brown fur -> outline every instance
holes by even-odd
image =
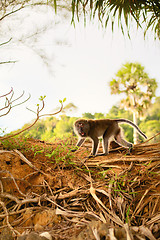
[[[121,129],[118,124],[119,123],[126,123],[137,129],[137,130],[143,137],[147,138],[143,132],[136,125],[130,121],[125,119],[117,119],[113,120],[109,119],[91,120],[80,119],[75,122],[74,127],[76,133],[79,137],[79,139],[76,146],[79,147],[82,145],[86,138],[86,137],[90,137],[91,138],[93,142],[91,155],[95,156],[96,155],[107,155],[109,152],[109,146],[111,138],[113,137],[115,141],[116,141],[121,145],[128,149],[132,148],[132,144],[123,139]],[[99,141],[99,137],[102,137],[103,141],[103,154],[96,154],[97,152]],[[75,150],[77,149],[73,150],[71,151],[77,151]]]

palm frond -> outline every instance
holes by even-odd
[[[134,0],[130,1],[126,0],[85,0],[87,1],[79,0],[72,0],[72,17],[74,18],[75,9],[76,11],[77,18],[81,10],[84,14],[85,17],[87,13],[90,13],[91,18],[95,18],[97,14],[99,21],[103,22],[106,28],[111,21],[112,31],[114,31],[114,25],[118,19],[118,25],[121,29],[123,34],[125,33],[124,29],[126,28],[129,37],[129,29],[130,25],[133,20],[137,22],[137,27],[143,28],[143,25],[145,25],[144,30],[144,36],[150,28],[154,33],[156,38],[160,38],[160,2],[156,0],[147,1],[145,0]]]

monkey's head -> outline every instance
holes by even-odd
[[[77,120],[74,124],[74,127],[75,133],[79,135],[81,137],[87,137],[88,135],[89,129],[90,131],[90,126],[87,120],[83,119],[81,119]]]

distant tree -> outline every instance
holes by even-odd
[[[26,131],[23,132],[22,135],[23,136],[27,138],[31,137],[35,139],[41,139],[42,134],[46,132],[46,127],[43,121],[44,120],[41,120],[35,124],[30,130]],[[30,124],[28,123],[26,124],[21,128],[23,129],[27,128]]]
[[[60,1],[58,0],[22,0],[13,0],[15,1],[8,0],[4,0],[6,1],[1,0],[0,3],[0,21],[1,21],[7,17],[16,13],[19,11],[24,9],[25,8],[33,8],[38,6],[39,7],[49,6],[54,8],[53,9],[57,12],[57,8],[60,9],[71,9],[71,4],[69,4],[67,0]]]
[[[132,120],[132,114],[128,111],[123,108],[120,108],[120,105],[119,104],[112,106],[112,107],[106,115],[106,118],[116,119],[117,118],[125,118],[131,120]]]
[[[115,104],[106,115],[106,118],[114,119],[121,118],[125,118],[131,120],[132,120],[132,114],[128,111],[124,109],[121,109],[119,105],[115,106]],[[131,142],[133,141],[133,128],[126,124],[123,124],[121,125],[124,131],[123,130],[126,139]]]
[[[121,107],[123,107],[127,109],[132,111],[133,115],[133,121],[137,126],[138,122],[138,118],[143,115],[151,104],[151,101],[154,96],[155,98],[155,92],[157,87],[157,83],[155,79],[151,78],[149,78],[148,74],[144,71],[144,67],[140,65],[142,64],[136,63],[127,63],[122,66],[122,67],[117,73],[115,78],[113,78],[110,82],[111,94],[119,94],[123,93],[126,97],[121,101]],[[136,130],[134,128],[134,143],[138,143],[138,135]]]
[[[152,106],[148,109],[146,118],[140,124],[140,128],[145,132],[148,137],[151,137],[155,135],[160,132],[160,97],[156,97],[155,102],[150,105]],[[159,135],[153,139],[152,142],[160,141],[160,135]]]
[[[144,121],[140,124],[140,128],[141,128],[143,132],[144,130],[148,138],[152,137],[158,133],[160,132],[160,124],[159,120],[150,120],[146,121]],[[160,135],[159,135],[153,139],[152,142],[160,141]]]
[[[76,111],[77,110],[77,106],[76,106],[71,102],[72,103],[68,103],[67,106],[66,104],[62,111],[62,113],[65,113],[69,111],[69,112]]]
[[[159,120],[160,122],[160,97],[156,97],[155,100],[155,102],[151,104],[150,110],[149,108],[148,111],[147,118],[145,119],[150,120]]]
[[[87,113],[83,113],[82,116],[84,118],[90,119],[94,119],[96,117],[94,115],[88,112]]]
[[[54,137],[58,138],[63,139],[66,137],[68,137],[72,135],[73,133],[73,124],[76,119],[76,118],[71,117],[64,115],[62,115],[60,120],[58,121],[54,130],[54,134],[53,132]]]
[[[66,17],[71,9],[71,4],[69,4],[67,0],[60,1],[52,0],[15,0],[14,1],[8,0],[0,0],[0,24],[7,24],[7,19],[9,19],[8,23],[8,27],[9,31],[7,30],[3,32],[3,28],[2,27],[1,32],[0,47],[6,46],[8,44],[13,44],[14,49],[16,45],[22,44],[26,47],[30,47],[33,51],[35,53],[40,57],[47,66],[50,64],[46,56],[46,52],[41,48],[37,48],[37,43],[40,38],[40,35],[47,31],[49,28],[49,26],[41,23],[41,24],[36,25],[36,21],[32,21],[36,29],[32,29],[32,24],[30,24],[30,29],[26,28],[25,34],[22,30],[22,34],[18,35],[18,39],[15,33],[15,29],[18,29],[21,34],[21,30],[19,23],[22,22],[22,18],[26,20],[33,15],[35,10],[40,12],[41,9],[43,13],[48,8],[53,9],[55,14],[59,9],[62,17]],[[5,59],[0,61],[0,65],[5,64],[9,64],[18,62],[16,60],[12,60],[13,56],[11,56],[11,60]],[[26,13],[25,9],[28,9],[28,14],[26,17]],[[10,18],[13,16],[17,16],[17,18]],[[52,25],[50,21],[50,25],[53,27],[53,23]],[[36,44],[32,44],[35,40]],[[15,28],[15,24],[18,26]],[[65,15],[64,13],[65,10]]]
[[[103,113],[94,113],[94,118],[97,119],[104,119],[105,117]]]
[[[58,121],[59,120],[55,117],[49,117],[41,119],[40,119],[32,128],[27,131],[26,130],[23,134],[24,137],[31,137],[37,139],[39,139],[49,141],[52,137],[53,139],[54,131],[54,130]],[[22,129],[26,128],[29,124],[29,122],[22,127]]]

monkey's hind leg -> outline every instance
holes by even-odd
[[[126,148],[128,148],[128,153],[126,154],[130,154],[132,152],[133,144],[129,142],[126,141],[122,136],[121,130],[120,128],[117,135],[116,133],[115,139],[120,145]]]

